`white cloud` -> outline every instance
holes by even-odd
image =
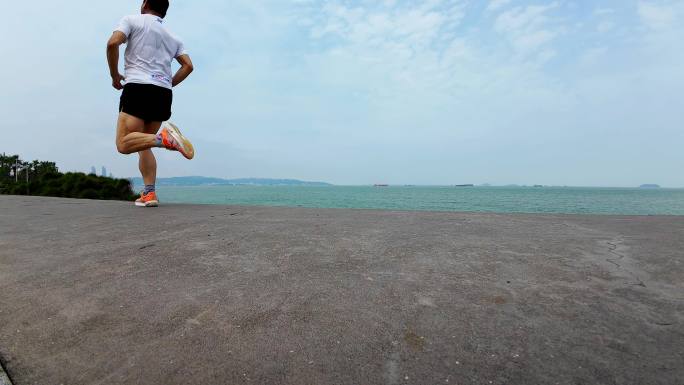
[[[317,14],[319,22],[311,31],[311,37],[318,38],[332,36],[343,39],[346,43],[357,43],[361,44],[392,40],[398,40],[413,44],[420,43],[428,43],[433,40],[443,27],[456,25],[464,15],[463,8],[463,2],[457,1],[432,0],[415,6],[404,6],[391,2],[385,2],[382,7],[377,7],[360,5],[350,6],[343,2],[329,2]]]
[[[488,11],[492,11],[490,12],[496,11],[502,8],[507,5],[512,1],[510,0],[490,0],[490,1],[486,9]]]
[[[615,10],[610,8],[597,8],[594,12],[594,16],[599,16],[599,17],[608,15],[612,15],[615,14]]]
[[[614,29],[616,25],[613,21],[605,20],[603,20],[597,24],[596,28],[599,33],[605,33],[609,32]]]
[[[549,42],[555,37],[555,33],[548,30],[539,29],[541,30],[532,31],[525,33],[521,34],[515,38],[513,42],[517,50],[521,52],[534,52],[538,48],[544,45]]]
[[[588,49],[581,54],[579,60],[579,64],[583,67],[591,67],[599,63],[600,63],[607,51],[606,47],[594,47],[589,49]]]
[[[312,28],[310,34],[314,40],[325,40],[329,45],[328,52],[319,52],[314,56],[319,64],[315,67],[339,70],[348,73],[353,70],[356,78],[360,73],[370,96],[379,99],[385,99],[401,87],[443,87],[453,75],[446,69],[453,65],[458,50],[462,54],[467,51],[467,42],[456,33],[464,14],[465,3],[461,1],[432,0],[418,4],[408,3],[393,3],[376,6],[348,5],[344,2],[329,3],[317,13],[318,24]],[[344,62],[344,68],[339,69],[337,63]],[[335,64],[327,63],[333,55]],[[323,75],[328,78],[335,76]]]
[[[516,33],[533,29],[547,22],[548,18],[546,13],[558,7],[558,2],[554,2],[547,5],[532,5],[524,7],[516,7],[499,15],[495,23],[496,30],[503,32],[509,32]]]
[[[611,8],[607,8],[599,7],[594,10],[589,20],[591,21],[590,25],[600,34],[605,34],[614,31],[618,26],[616,21],[617,17],[616,10]]]
[[[535,54],[546,45],[551,42],[558,35],[558,31],[551,28],[550,23],[550,19],[548,14],[559,6],[558,2],[554,2],[547,5],[532,5],[524,7],[517,7],[501,13],[497,18],[494,25],[494,30],[506,36],[518,53],[525,56]]]
[[[673,5],[657,4],[650,2],[640,1],[638,4],[638,13],[643,23],[648,27],[655,30],[662,29],[669,27],[673,24],[677,16],[677,8]]]

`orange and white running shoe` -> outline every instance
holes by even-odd
[[[177,126],[169,122],[165,122],[162,126],[160,133],[162,139],[162,143],[166,149],[180,152],[186,159],[193,159],[195,152],[192,143],[185,137],[181,133]]]
[[[146,194],[143,191],[140,198],[135,201],[135,205],[139,207],[158,207],[159,203],[155,192],[150,192]]]

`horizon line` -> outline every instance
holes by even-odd
[[[375,183],[343,184],[294,178],[253,177],[211,177],[195,175],[185,176],[157,177],[157,180],[180,178],[198,178],[217,179],[225,181],[231,181],[245,179],[256,179],[277,181],[280,180],[286,180],[307,183],[318,183],[325,184],[336,187],[365,187],[369,186],[374,187],[461,187],[465,188],[482,187],[520,187],[543,188],[615,188],[638,189],[684,189],[684,186],[680,187],[675,187],[665,186],[655,183],[647,183],[637,186],[581,185],[540,184],[536,183],[527,184],[523,183],[508,183],[504,184],[486,183],[480,183],[478,184],[466,183],[426,184],[414,183],[387,183],[381,182]],[[139,177],[125,177],[122,179],[143,179]],[[646,187],[652,185],[656,187]]]

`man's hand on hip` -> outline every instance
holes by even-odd
[[[125,81],[125,77],[119,73],[115,73],[117,74],[112,75],[112,85],[115,89],[120,90],[122,90],[125,86],[121,83]]]
[[[127,40],[127,36],[122,31],[115,31],[107,43],[107,58],[110,74],[112,78],[112,85],[115,89],[120,90],[124,88],[122,82],[126,79],[118,72],[119,51],[119,47]]]

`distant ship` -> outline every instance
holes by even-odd
[[[455,187],[475,187],[474,184],[462,184],[460,185],[455,185]]]
[[[389,187],[389,185],[387,184],[375,184],[374,187]]]

